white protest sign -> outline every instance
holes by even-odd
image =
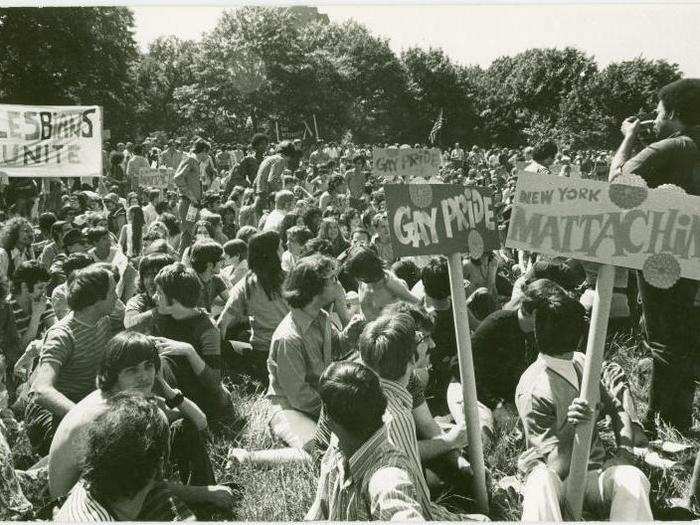
[[[403,148],[374,148],[372,170],[375,176],[384,181],[394,181],[400,178],[410,179],[415,177],[425,179],[429,179],[437,176],[441,162],[441,155],[439,149],[435,148],[429,149]]]
[[[642,270],[646,281],[659,288],[669,288],[680,276],[700,280],[700,197],[687,195],[679,188],[670,185],[649,190],[640,177],[631,177],[611,183],[586,179],[573,179],[522,172],[518,178],[506,245],[513,248]]]
[[[0,109],[0,175],[15,177],[102,177],[102,109],[98,106],[34,106],[1,104]]]
[[[634,175],[621,177],[611,183],[592,180],[563,178],[522,172],[518,178],[506,245],[513,248],[601,263],[597,277],[580,394],[592,408],[599,400],[599,385],[613,289],[615,266],[640,269],[645,280],[654,287],[668,289],[681,277],[700,279],[700,197],[689,196],[676,186],[666,185],[650,190],[643,179]],[[566,500],[573,519],[580,519],[594,423],[593,419],[576,426],[569,474],[566,481]]]
[[[173,184],[174,170],[171,168],[160,167],[162,168],[140,168],[138,176],[138,184],[142,187],[165,188],[172,187]]]

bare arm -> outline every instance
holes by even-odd
[[[32,384],[30,393],[42,407],[46,408],[51,411],[54,415],[63,416],[71,410],[75,405],[71,400],[57,390],[54,385],[61,367],[53,363],[42,362],[38,367],[35,378]]]
[[[623,140],[615,154],[611,163],[609,175],[609,180],[612,181],[621,174],[623,165],[630,158],[639,127],[640,121],[635,117],[628,117],[622,124],[621,130],[624,136]]]

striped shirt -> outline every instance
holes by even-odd
[[[13,313],[15,324],[19,338],[22,340],[25,336],[31,320],[32,312],[26,313],[19,304],[13,298],[9,298],[8,303]],[[40,338],[44,331],[47,329],[57,321],[55,313],[50,301],[47,298],[47,305],[45,310],[41,316],[36,338]]]
[[[407,456],[410,475],[416,481],[417,499],[421,504],[423,516],[428,520],[437,521],[483,521],[483,517],[479,515],[458,515],[437,504],[430,501],[430,492],[423,471],[421,462],[415,423],[412,412],[412,396],[405,387],[394,381],[380,378],[380,383],[387,400],[387,409],[384,417],[387,429],[389,443]]]
[[[112,514],[93,498],[82,481],[75,485],[65,502],[55,517],[53,521],[60,522],[95,522],[118,521]]]
[[[92,326],[75,319],[72,311],[47,331],[41,353],[39,366],[45,363],[51,364],[59,370],[54,387],[72,401],[77,402],[94,390],[97,371],[102,359],[104,351],[108,342],[122,327],[124,309],[122,304],[109,316],[105,316]]]
[[[306,520],[359,521],[377,520],[382,521],[424,521],[421,506],[417,501],[416,486],[407,457],[388,442],[386,428],[383,426],[371,437],[348,459],[342,454],[335,439],[322,460],[317,492],[315,500],[305,518]]]

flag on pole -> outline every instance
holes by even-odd
[[[441,129],[443,125],[444,121],[443,116],[443,110],[441,107],[440,113],[432,128],[428,137],[430,144],[434,144],[438,133]]]

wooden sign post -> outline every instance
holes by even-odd
[[[654,287],[669,289],[680,277],[700,279],[700,197],[686,195],[680,188],[668,184],[650,191],[642,178],[633,176],[617,179],[612,183],[585,179],[574,179],[521,172],[518,178],[506,245],[512,248],[600,263],[587,346],[581,393],[593,410],[598,402],[600,377],[611,302],[615,266],[641,270],[644,279]],[[573,518],[580,520],[595,417],[590,423],[576,426],[570,470],[566,483],[566,499]]]
[[[458,358],[463,395],[463,403],[467,428],[469,457],[475,480],[475,496],[480,511],[486,515],[489,506],[476,389],[461,257],[461,253],[467,252],[474,257],[479,257],[487,250],[497,249],[499,245],[498,230],[494,215],[492,194],[486,188],[472,188],[446,184],[389,184],[384,186],[387,205],[389,228],[394,249],[399,256],[447,254],[453,313],[458,351]],[[399,175],[406,175],[398,168]]]
[[[593,303],[590,328],[586,351],[586,357],[583,374],[580,396],[586,400],[590,407],[595,407],[599,401],[599,386],[613,290],[615,267],[610,265],[602,265],[599,270]],[[581,518],[588,462],[595,421],[594,417],[588,422],[577,426],[575,430],[574,443],[569,474],[566,485],[566,498],[569,509],[576,520]]]
[[[487,515],[489,507],[488,492],[486,486],[484,456],[475,379],[466,297],[464,289],[464,281],[461,254],[454,253],[447,256],[454,322],[458,352],[458,361],[462,391],[465,421],[467,422],[468,443],[470,464],[474,475],[475,482],[474,486],[476,500],[481,512]]]

